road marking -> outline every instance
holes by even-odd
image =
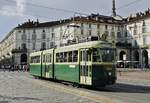
[[[84,91],[78,90],[80,89],[71,88],[67,88],[59,85],[51,84],[46,84],[48,83],[40,80],[39,80],[28,78],[24,76],[21,77],[24,79],[26,79],[39,85],[52,89],[61,92],[59,91],[67,93],[74,95],[83,97],[95,102],[104,103],[122,103],[122,101],[120,101],[108,98],[108,97],[98,95]]]

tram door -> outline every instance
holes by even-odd
[[[92,76],[92,72],[91,74],[92,70],[92,66],[91,57],[92,52],[91,54],[88,50],[90,49],[81,49],[80,52],[80,83],[82,84],[91,85],[92,84],[91,80],[92,82],[92,77],[91,79]]]

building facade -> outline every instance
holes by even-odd
[[[114,42],[117,38],[117,34],[121,35],[124,32],[122,31],[124,27],[122,21],[120,21],[116,20],[111,17],[99,15],[100,14],[93,14],[87,17],[76,17],[68,19],[57,21],[48,22],[42,23],[30,21],[26,22],[21,25],[19,25],[15,28],[2,40],[0,44],[1,48],[0,51],[1,63],[4,64],[10,63],[15,64],[24,64],[29,63],[29,55],[31,52],[43,50],[51,48],[74,44],[75,43],[86,42],[92,40],[97,40],[104,39],[109,41],[110,42]]]
[[[127,62],[134,61],[131,63],[146,67],[150,64],[150,40],[149,42],[150,36],[150,11],[149,9],[144,13],[139,13],[135,16],[133,17],[131,16],[125,19],[121,18],[121,20],[114,17],[109,16],[105,16],[97,14],[92,14],[88,16],[84,17],[79,16],[72,18],[56,21],[40,23],[38,20],[35,22],[29,20],[13,29],[0,43],[0,58],[1,64],[15,64],[13,65],[28,64],[29,62],[29,55],[31,52],[43,50],[53,48],[58,48],[61,46],[69,45],[82,42],[87,42],[93,40],[104,40],[113,43],[114,45],[117,49],[117,61],[120,62]]]
[[[132,51],[131,53],[132,57],[131,60],[134,61],[139,61],[139,64],[143,67],[149,67],[150,61],[150,9],[146,10],[143,14],[142,12],[136,14],[135,16],[131,16],[127,18],[127,32],[128,38],[125,39],[132,44],[132,49],[131,47]]]

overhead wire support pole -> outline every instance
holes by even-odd
[[[125,8],[138,2],[143,1],[141,0],[136,0],[132,1],[128,3],[117,8],[114,10],[119,10]],[[111,13],[113,11],[106,11],[106,13]]]

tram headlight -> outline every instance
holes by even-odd
[[[110,76],[113,74],[110,72],[107,74]]]

